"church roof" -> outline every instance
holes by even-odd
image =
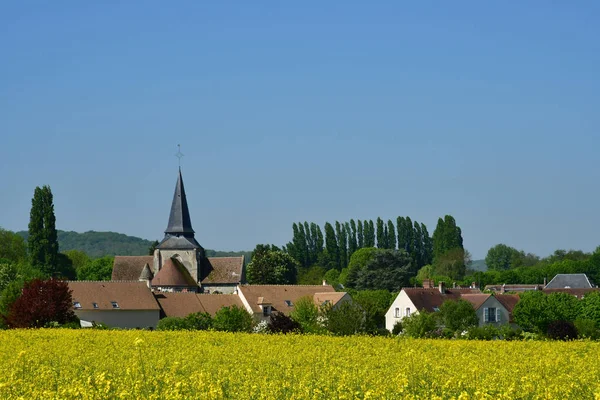
[[[114,260],[111,280],[116,281],[131,280],[129,281],[138,280],[145,265],[153,265],[154,256],[115,256]]]
[[[303,297],[309,297],[314,300],[317,299],[324,299],[339,300],[344,295],[337,295],[334,288],[330,285],[238,285],[240,293],[246,300],[255,314],[263,312],[258,302],[265,304],[271,304],[273,311],[281,312],[287,315],[293,310],[296,302]]]
[[[180,168],[178,176],[171,208],[168,225],[165,231],[166,234],[177,235],[191,235],[193,238],[194,231],[192,227],[186,196],[182,176]]]
[[[212,257],[208,258],[208,265],[201,280],[202,284],[236,284],[242,282],[242,278],[244,263],[244,256],[238,257]]]
[[[207,294],[185,293],[165,293],[162,292],[154,294],[161,307],[165,316],[170,317],[185,317],[191,313],[206,312],[214,316],[217,311],[223,307],[237,306],[242,308],[244,307],[238,295],[232,294]]]
[[[152,287],[161,286],[169,287],[192,286],[198,286],[186,268],[177,260],[172,258],[168,258],[163,265],[152,281]]]
[[[141,280],[152,280],[154,276],[149,265],[149,263],[146,263],[143,268],[139,278]]]

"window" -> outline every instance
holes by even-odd
[[[99,308],[98,304],[94,302],[95,303],[92,303],[94,309],[98,309]]]
[[[118,303],[116,301],[112,301],[111,304],[112,304],[112,308],[114,309],[118,309],[119,307]]]
[[[293,304],[291,300],[285,300],[285,303],[286,305],[291,307],[292,305],[293,307]]]
[[[73,304],[74,304],[74,308],[79,309],[81,309],[82,308],[80,302],[75,301]]]
[[[401,314],[400,316],[400,308],[395,308],[395,310],[394,317],[396,318],[400,318]]]
[[[500,314],[499,309],[490,307],[491,308],[484,308],[484,322],[499,322],[499,320]]]
[[[270,315],[271,311],[271,306],[269,306],[265,305],[264,307],[263,305],[263,316],[267,317],[268,316]]]
[[[405,310],[405,316],[408,317],[410,316],[411,312],[410,307],[407,307]]]

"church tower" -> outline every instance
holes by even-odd
[[[165,235],[163,239],[156,248],[154,256],[153,274],[156,275],[169,259],[175,259],[186,268],[192,278],[198,283],[201,279],[201,266],[204,256],[204,250],[196,240],[194,236],[195,233],[192,226],[180,167],[174,194],[167,227],[165,231]]]

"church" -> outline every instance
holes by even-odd
[[[215,293],[231,294],[239,284],[245,283],[245,262],[244,257],[206,257],[204,249],[195,239],[195,232],[192,225],[181,170],[179,171],[165,235],[155,250],[153,256],[115,256],[112,275],[112,281],[133,281],[138,280],[147,282],[149,287],[156,291],[167,292],[180,292]]]

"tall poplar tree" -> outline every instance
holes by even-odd
[[[327,222],[325,224],[325,248],[327,255],[327,264],[329,265],[323,266],[327,269],[338,268],[340,264],[340,259],[339,250],[335,233],[333,226]]]
[[[365,247],[375,247],[375,231],[374,224],[372,220],[370,220],[368,221],[369,225],[369,238],[368,236],[369,241],[369,245]]]
[[[379,217],[377,219],[377,247],[380,248],[386,248],[385,232],[383,220]]]
[[[414,261],[419,269],[424,265],[424,249],[423,238],[420,224],[416,221],[414,221],[413,247],[415,256]]]
[[[402,249],[407,250],[407,237],[406,230],[405,221],[404,217],[403,217],[398,216],[396,221],[398,249]]]
[[[41,188],[35,187],[30,214],[28,245],[29,254],[31,265],[38,268],[49,275],[55,275],[58,271],[58,253],[59,249],[58,245],[52,192],[49,186],[46,185]]]
[[[387,230],[388,234],[387,235],[387,248],[392,249],[392,250],[396,248],[396,230],[392,221],[388,219],[387,226]]]
[[[299,222],[298,227],[298,241],[300,260],[298,260],[303,267],[307,267],[310,265],[308,257],[308,247],[305,229],[303,224]]]
[[[431,264],[433,260],[433,241],[429,234],[426,226],[421,222],[421,229],[423,244],[423,255],[424,253],[423,264],[426,265]]]
[[[358,249],[365,247],[364,242],[364,237],[363,224],[361,220],[359,219],[357,223],[357,245]]]
[[[348,265],[348,235],[345,224],[341,224],[340,231],[338,235],[338,245],[340,252],[340,270],[344,268]]]
[[[356,225],[355,221],[351,218],[350,223],[346,223],[346,230],[348,234],[348,262],[349,260],[352,255],[357,249],[357,232]]]
[[[404,220],[405,227],[406,241],[406,250],[409,255],[411,255],[414,261],[414,235],[413,224],[411,218],[407,216]]]
[[[313,263],[316,262],[319,256],[323,251],[324,247],[324,237],[322,232],[320,226],[315,223],[311,223],[311,234],[314,239],[315,245],[315,249],[316,257],[313,261]]]

